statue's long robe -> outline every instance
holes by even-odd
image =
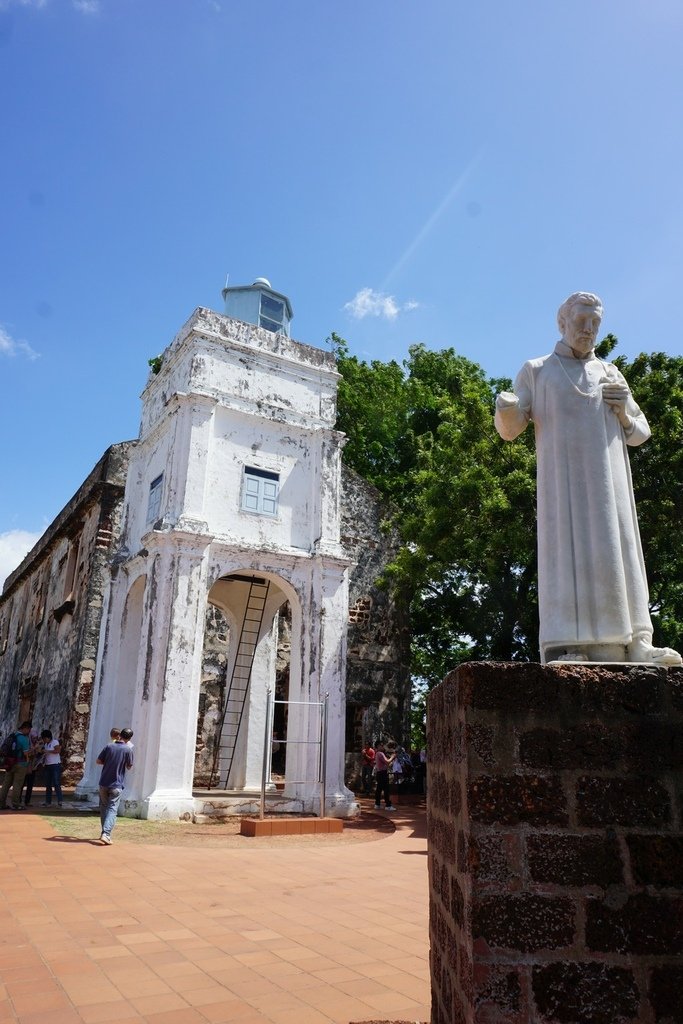
[[[626,409],[633,422],[627,433],[602,397],[602,382],[626,382],[617,368],[591,354],[585,359],[575,359],[565,342],[559,342],[552,354],[526,362],[513,385],[520,404],[496,411],[496,426],[503,439],[512,440],[523,431],[530,419],[534,423],[537,451],[537,500],[540,642],[542,661],[549,648],[573,645],[628,644],[640,632],[652,633],[648,602],[648,590],[626,445],[640,445],[651,435],[646,419],[631,396]]]

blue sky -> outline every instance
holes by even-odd
[[[63,506],[109,443],[136,436],[148,358],[162,350],[198,304],[220,309],[225,275],[236,285],[263,275],[292,299],[294,338],[319,346],[334,329],[364,358],[402,359],[414,341],[436,348],[453,346],[494,376],[514,374],[525,358],[549,351],[556,338],[555,312],[562,299],[579,288],[598,292],[606,305],[603,329],[617,333],[623,354],[660,350],[681,354],[679,292],[683,278],[683,7],[678,0],[477,0],[370,0],[0,0],[0,199],[3,263],[0,285],[1,476],[0,507],[0,578]]]

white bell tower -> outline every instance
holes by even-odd
[[[219,606],[230,623],[232,669],[248,648],[238,641],[255,586],[265,596],[254,640],[238,732],[220,767],[229,792],[251,794],[260,785],[266,692],[275,675],[275,623],[279,607],[288,601],[293,612],[289,696],[293,702],[289,712],[286,777],[298,780],[284,786],[293,810],[315,811],[318,749],[309,741],[316,728],[305,705],[329,694],[326,813],[339,816],[355,815],[358,806],[343,780],[345,712],[345,649],[348,614],[348,561],[340,545],[340,455],[343,436],[335,430],[337,374],[331,353],[290,340],[291,304],[262,277],[249,287],[224,289],[226,315],[199,307],[167,348],[145,387],[139,439],[132,456],[127,479],[122,547],[115,561],[105,607],[83,793],[97,787],[98,771],[94,762],[113,725],[133,724],[136,760],[124,793],[126,813],[153,818],[175,818],[194,813],[193,772],[206,602]]]

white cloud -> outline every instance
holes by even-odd
[[[100,0],[72,0],[73,6],[75,9],[85,14],[91,14],[98,13],[100,9]]]
[[[420,304],[414,300],[409,300],[402,305],[398,304],[394,296],[375,291],[371,288],[367,287],[358,291],[354,298],[345,304],[343,309],[356,319],[363,319],[369,316],[380,317],[392,321],[398,317],[399,313],[404,311],[408,312],[417,309]]]
[[[345,304],[343,308],[356,319],[362,319],[369,316],[382,317],[388,320],[395,320],[399,313],[399,308],[393,296],[375,292],[372,288],[366,287],[358,291],[354,298]]]
[[[18,529],[0,533],[0,589],[8,575],[16,569],[24,557],[36,543],[42,534]]]
[[[32,349],[28,343],[22,340],[17,340],[13,339],[7,330],[0,325],[0,356],[6,356],[13,357],[20,353],[24,355],[32,361],[39,358],[39,353]]]

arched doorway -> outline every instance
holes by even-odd
[[[127,595],[121,621],[121,639],[119,651],[117,673],[119,682],[111,709],[112,719],[108,727],[126,728],[131,726],[134,713],[143,616],[146,575],[142,575],[135,580]]]
[[[229,791],[253,790],[260,786],[262,765],[267,690],[282,692],[284,680],[289,678],[289,664],[285,673],[278,641],[281,634],[282,610],[291,606],[292,588],[285,580],[273,574],[246,570],[219,577],[208,591],[195,762],[195,788]],[[276,760],[284,775],[285,743],[281,755]],[[279,723],[280,730],[286,729],[286,722]]]

